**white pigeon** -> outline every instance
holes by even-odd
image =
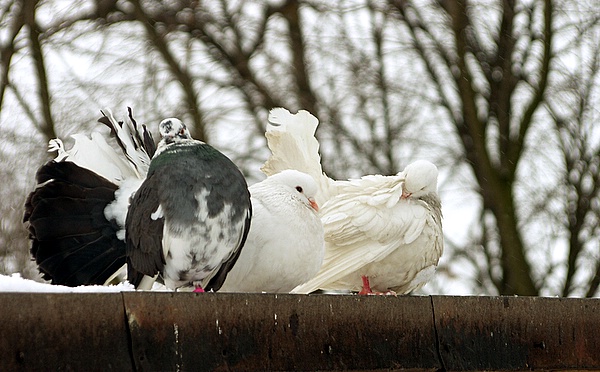
[[[319,273],[311,280],[295,288],[293,293],[309,293],[318,289],[359,291],[363,293],[388,293],[407,294],[423,286],[433,276],[443,249],[442,217],[440,200],[437,194],[437,167],[428,161],[421,160],[408,165],[405,170],[393,176],[371,175],[354,180],[338,181],[331,179],[323,173],[318,152],[319,146],[314,134],[319,121],[311,114],[303,109],[294,115],[284,108],[276,108],[270,111],[266,135],[272,154],[261,169],[265,174],[270,175],[286,169],[295,169],[311,175],[316,179],[319,186],[316,200],[322,207],[320,212],[325,234],[325,258]]]
[[[293,170],[285,170],[249,187],[253,213],[250,231],[243,249],[235,265],[226,278],[219,292],[263,292],[280,293],[287,292],[315,276],[321,267],[324,255],[323,226],[317,213],[319,208],[314,199],[317,189],[316,181],[309,175]]]

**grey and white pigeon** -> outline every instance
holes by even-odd
[[[340,181],[331,179],[324,174],[320,163],[319,144],[314,135],[319,120],[304,109],[293,115],[284,108],[276,108],[270,111],[266,135],[272,154],[261,170],[268,175],[287,169],[295,169],[309,174],[315,178],[319,187],[316,200],[322,206],[320,214],[324,226],[325,248],[324,262],[318,274],[313,279],[293,289],[294,293],[309,293],[318,289],[361,291],[358,293],[409,293],[423,286],[433,275],[443,251],[442,216],[440,199],[437,194],[437,167],[428,161],[418,161],[408,165],[404,171],[392,176],[370,175],[354,180]]]
[[[285,170],[249,187],[253,211],[252,224],[244,247],[236,264],[229,273],[220,291],[225,292],[268,292],[277,293],[288,292],[315,276],[322,265],[324,253],[323,227],[317,212],[319,208],[314,198],[317,191],[316,181],[307,174],[293,170]]]
[[[230,159],[206,143],[192,139],[185,125],[178,118],[164,119],[158,127],[162,138],[152,159],[146,178],[133,197],[126,218],[126,238],[128,273],[128,280],[137,287],[151,288],[143,284],[145,277],[155,278],[160,273],[167,288],[175,289],[188,284],[194,284],[198,291],[219,290],[229,272],[239,257],[250,227],[252,208],[247,185],[244,176]]]
[[[189,134],[178,119],[162,126],[161,154],[156,156],[159,162],[149,166],[157,148],[148,130],[135,122],[130,108],[126,121],[117,121],[109,110],[104,110],[104,115],[99,121],[109,127],[121,150],[121,154],[108,144],[101,133],[95,131],[90,137],[82,134],[74,135],[75,145],[67,151],[59,138],[50,142],[50,151],[58,151],[58,156],[40,168],[36,177],[39,184],[26,201],[24,218],[31,241],[31,252],[43,276],[54,284],[73,286],[106,284],[123,278],[127,260],[127,250],[125,242],[126,220],[131,198],[145,180],[143,193],[148,200],[136,202],[136,212],[140,218],[129,217],[136,234],[149,234],[138,239],[179,246],[177,238],[185,229],[178,229],[179,222],[184,221],[183,225],[206,218],[206,222],[218,222],[211,230],[215,242],[225,241],[228,233],[234,234],[230,255],[219,251],[216,261],[223,261],[221,269],[208,274],[214,279],[202,282],[206,289],[216,290],[233,263],[247,229],[250,210],[249,194],[244,181],[236,167],[210,146],[187,138]],[[131,281],[148,290],[156,269],[163,269],[175,251],[152,250],[153,246],[144,247],[139,251],[132,249]],[[144,217],[143,208],[155,202],[152,197],[167,197],[166,210],[156,208]],[[206,159],[198,162],[208,167],[211,163],[217,167],[200,175],[190,172],[199,167],[193,156]],[[148,184],[164,178],[163,186],[175,192],[165,196],[165,188],[148,191]],[[178,218],[168,218],[174,204],[175,208],[185,200],[186,204]],[[200,206],[201,201],[205,203],[206,213],[190,216],[192,206]],[[225,202],[237,192],[242,205],[231,206]],[[239,210],[244,210],[242,219],[243,229],[239,226]],[[231,220],[235,220],[229,231],[224,224]],[[180,261],[176,259],[175,265],[167,264],[166,268],[176,268]],[[221,212],[225,213],[225,220],[218,220]],[[171,226],[176,231],[164,230],[164,226]],[[150,167],[152,175],[150,180],[146,180]],[[169,282],[173,288],[180,283]],[[165,231],[163,239],[156,238]],[[169,172],[173,172],[173,178],[168,178]],[[141,284],[145,272],[149,273]],[[193,261],[197,258],[190,255],[189,259]],[[129,235],[133,242],[136,235]],[[173,160],[173,166],[165,164]],[[207,268],[215,263],[207,262]],[[140,265],[136,271],[134,264]]]

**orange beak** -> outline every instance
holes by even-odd
[[[315,200],[312,198],[308,198],[311,208],[312,208],[316,211],[318,212],[319,211],[319,207]]]
[[[403,189],[401,199],[405,199],[409,198],[412,194],[413,193],[407,192],[407,191]]]

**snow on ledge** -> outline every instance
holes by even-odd
[[[52,285],[48,283],[42,283],[27,279],[22,278],[19,273],[15,273],[9,276],[5,275],[0,275],[0,292],[28,292],[51,293],[80,293],[117,292],[135,291],[134,287],[127,282],[116,285],[104,286],[97,285],[87,286],[72,287],[57,285]]]

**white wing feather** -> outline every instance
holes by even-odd
[[[368,266],[386,259],[394,252],[413,249],[410,245],[420,237],[426,226],[432,226],[429,220],[427,204],[404,199],[400,200],[401,188],[381,190],[375,198],[368,197],[361,192],[358,183],[354,193],[340,194],[325,205],[322,210],[327,250],[322,268],[315,278],[293,290],[296,293],[309,293],[317,289],[347,289],[348,283],[335,284],[348,275],[361,270],[368,272]],[[360,276],[356,275],[356,284],[351,285],[360,290]],[[405,252],[409,257],[412,252]]]

